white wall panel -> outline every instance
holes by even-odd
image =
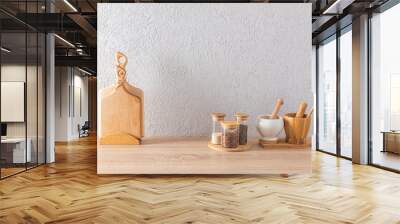
[[[211,127],[210,113],[216,111],[225,112],[231,115],[236,112],[245,112],[251,114],[250,135],[256,135],[255,125],[257,115],[273,111],[273,106],[278,96],[285,99],[284,111],[295,111],[300,100],[307,100],[309,105],[313,105],[311,74],[311,57],[312,53],[311,34],[311,4],[225,4],[98,4],[98,90],[114,83],[116,74],[114,55],[115,51],[122,51],[130,58],[127,67],[128,81],[144,90],[145,98],[145,136],[193,136],[209,134]]]

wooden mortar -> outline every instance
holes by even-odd
[[[312,112],[311,110],[310,114],[303,114],[303,117],[298,117],[297,118],[296,113],[286,113],[284,117],[284,126],[286,134],[286,139],[288,143],[293,144],[307,144],[307,139],[309,130],[310,130],[312,119]]]

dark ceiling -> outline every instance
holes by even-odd
[[[382,4],[388,0],[340,0],[339,4],[335,3],[335,0],[254,0],[247,1],[241,0],[224,0],[212,1],[194,0],[196,1],[182,0],[47,0],[47,5],[45,0],[1,0],[0,5],[0,17],[1,31],[4,33],[15,33],[23,31],[27,28],[41,32],[55,32],[60,38],[56,37],[56,64],[85,67],[96,72],[96,51],[97,3],[134,3],[155,2],[159,3],[184,2],[208,3],[212,2],[239,3],[251,2],[255,4],[260,3],[312,3],[313,15],[311,22],[313,26],[313,43],[316,43],[330,35],[337,29],[337,21],[341,20],[340,26],[345,26],[351,23],[352,17]],[[13,39],[11,34],[7,34],[7,38]]]

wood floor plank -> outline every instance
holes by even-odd
[[[40,167],[0,181],[0,223],[181,223],[375,223],[400,223],[400,175],[368,166],[354,165],[349,161],[317,152],[312,153],[313,174],[283,176],[275,175],[131,175],[110,175],[104,176],[96,174],[96,140],[92,136],[69,144],[58,144],[56,150],[56,163]]]

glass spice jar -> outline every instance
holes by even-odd
[[[236,117],[237,121],[239,124],[239,144],[241,145],[245,145],[247,144],[248,134],[248,126],[247,122],[249,117],[249,115],[244,113],[236,113],[234,116]]]
[[[212,130],[211,139],[211,143],[216,145],[220,145],[222,141],[222,129],[221,122],[223,122],[226,115],[227,114],[221,113],[216,112],[211,114],[212,118]]]
[[[239,145],[239,123],[238,123],[235,121],[223,121],[225,122],[221,122],[223,130],[222,135],[222,146],[225,148],[237,148]]]

